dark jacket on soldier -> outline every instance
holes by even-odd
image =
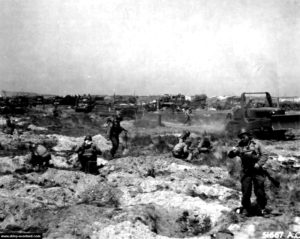
[[[117,119],[112,120],[109,124],[109,125],[107,133],[108,138],[111,139],[111,137],[118,136],[120,135],[123,130],[125,130],[121,125],[119,120]]]
[[[92,143],[91,145],[88,145],[84,143],[85,144],[83,144],[76,150],[79,155],[84,157],[87,158],[92,159],[96,159],[97,157],[97,155],[101,155],[102,152],[101,151],[96,145]]]
[[[6,120],[6,126],[8,130],[8,132],[6,133],[13,135],[13,133],[16,127],[15,123],[10,119],[12,118],[7,117]]]
[[[180,143],[184,142],[189,138],[190,134],[190,132],[188,131],[183,131],[183,132],[179,137],[179,141]]]
[[[47,148],[40,144],[34,144],[30,146],[31,156],[30,162],[34,168],[36,166],[42,167],[41,166],[49,167],[49,162],[51,159],[51,155],[47,149]]]
[[[120,123],[122,119],[121,117],[115,117],[115,119],[109,122],[108,126],[107,137],[111,140],[112,144],[112,148],[110,152],[113,158],[118,149],[119,145],[119,136],[122,132],[123,131],[127,132],[121,125]]]
[[[209,153],[211,151],[212,147],[211,142],[208,137],[204,137],[204,139],[203,137],[199,143],[197,148],[198,148],[199,153]]]
[[[97,164],[97,155],[101,155],[102,153],[100,149],[93,143],[89,144],[84,143],[76,149],[76,151],[78,154],[78,158],[81,164],[82,168],[83,171],[92,173],[95,172]]]
[[[252,183],[254,187],[254,192],[256,196],[257,200],[257,205],[259,209],[263,212],[267,203],[267,200],[264,186],[265,176],[264,171],[262,167],[267,160],[267,155],[263,151],[261,145],[256,141],[250,139],[249,142],[245,143],[241,140],[235,149],[230,151],[228,155],[231,158],[238,156],[240,157],[242,165],[241,179],[242,191],[242,207],[246,210],[247,214],[253,214],[251,203]]]
[[[267,159],[267,155],[263,152],[262,147],[260,143],[251,139],[245,146],[242,141],[239,142],[237,146],[237,150],[236,152],[232,151],[229,152],[228,156],[231,158],[238,156],[241,158],[243,173],[258,173],[259,169],[255,170],[253,166],[257,163],[260,167],[264,165],[266,163]]]

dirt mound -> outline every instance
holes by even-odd
[[[0,174],[4,174],[11,173],[18,171],[19,171],[25,168],[25,163],[29,160],[25,157],[21,156],[17,156],[13,158],[11,157],[0,157]]]
[[[99,207],[108,207],[113,209],[118,203],[118,197],[120,197],[120,191],[111,187],[100,178],[92,175],[88,175],[78,172],[50,169],[43,173],[32,173],[20,175],[7,175],[1,177],[1,185],[0,214],[1,218],[0,227],[0,231],[17,231],[43,232],[47,234],[64,235],[66,232],[75,230],[74,225],[78,225],[77,232],[81,236],[85,226],[86,227],[92,222],[103,219]],[[75,224],[70,222],[70,216],[75,220],[79,220]],[[79,223],[80,220],[86,222],[84,225]],[[90,214],[87,214],[86,209],[89,209]],[[84,218],[78,217],[81,214]],[[57,228],[62,229],[57,232]]]
[[[77,147],[75,146],[81,145],[84,141],[84,137],[86,136],[78,137],[72,137],[68,136],[58,135],[54,134],[56,135],[49,135],[47,136],[52,138],[58,143],[52,149],[55,151],[71,151],[75,149]],[[101,150],[105,151],[110,149],[111,147],[110,141],[109,143],[106,138],[99,134],[92,137],[93,141]]]

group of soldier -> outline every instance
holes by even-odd
[[[84,172],[94,174],[98,174],[97,157],[98,155],[102,155],[102,150],[93,142],[91,134],[84,137],[84,142],[76,147],[74,151],[78,154],[78,161],[80,162],[81,170]],[[112,142],[112,147],[110,151],[110,155],[108,156],[110,159],[114,158],[119,147],[119,135],[124,131],[126,136],[127,130],[121,126],[121,122],[123,119],[120,113],[121,112],[117,112],[115,116],[108,118],[106,122],[107,128],[107,132],[106,139]],[[48,150],[44,146],[40,144],[30,143],[29,149],[31,153],[30,162],[32,166],[40,168],[45,167],[50,167],[49,161],[51,160],[51,156]]]
[[[267,212],[266,208],[267,200],[264,183],[265,183],[266,173],[264,166],[267,160],[267,156],[262,149],[262,147],[258,141],[254,140],[251,134],[247,131],[243,129],[239,132],[238,136],[240,140],[237,145],[230,150],[228,154],[228,158],[240,157],[242,166],[240,181],[241,179],[242,198],[241,202],[242,206],[239,211],[243,214],[247,216],[253,215],[253,205],[251,205],[251,201],[252,185],[257,199],[255,215],[265,215]],[[205,135],[199,140],[193,140],[190,136],[190,131],[185,131],[178,137],[178,142],[174,147],[171,154],[176,158],[191,161],[199,155],[210,153],[212,149],[212,144],[209,137]],[[93,142],[91,135],[87,135],[84,139],[84,142],[75,149],[75,151],[78,155],[78,159],[81,165],[81,169],[82,171],[94,174],[98,174],[97,159],[97,155],[101,155],[102,151]],[[115,116],[107,119],[107,139],[111,141],[112,145],[110,152],[110,158],[114,158],[119,147],[119,137],[122,132],[128,133],[120,124],[123,119],[119,111]],[[50,167],[49,163],[51,156],[47,149],[43,145],[31,143],[29,148],[31,153],[31,164],[34,166]],[[11,129],[8,133],[12,133],[14,126],[10,118],[6,118],[7,127]]]
[[[102,151],[92,142],[92,137],[89,135],[84,138],[84,143],[76,148],[75,152],[77,152],[79,161],[80,162],[82,171],[87,172],[94,174],[98,174],[97,159],[97,155],[101,155]],[[107,139],[111,141],[112,145],[112,147],[110,151],[110,158],[114,158],[117,151],[119,147],[119,135],[124,131],[126,135],[128,131],[121,126],[121,122],[123,119],[120,113],[121,112],[117,112],[115,116],[111,118],[108,118],[106,122],[107,126],[107,136],[106,134]]]
[[[279,182],[273,181],[274,180],[267,172],[265,168],[265,164],[268,158],[261,145],[258,141],[254,140],[251,133],[242,128],[238,134],[240,140],[237,145],[228,152],[228,158],[240,157],[241,161],[241,170],[240,175],[242,194],[242,199],[241,201],[242,207],[237,210],[240,214],[247,216],[264,216],[270,212],[266,210],[267,200],[265,189],[265,181],[266,175],[273,182],[275,186],[279,187]],[[200,141],[196,143],[196,147],[192,147],[193,140],[190,137],[190,132],[185,130],[180,137],[178,142],[173,149],[172,153],[175,158],[183,159],[188,161],[192,161],[198,155],[202,153],[209,153],[213,148],[208,136],[204,136]],[[252,185],[253,186],[255,195],[257,200],[255,205],[251,204]]]
[[[172,151],[173,156],[176,158],[182,159],[186,159],[187,161],[191,161],[196,158],[202,153],[206,154],[211,152],[212,148],[212,144],[209,137],[210,136],[204,135],[200,140],[196,140],[196,142],[192,142],[194,141],[190,138],[190,132],[188,131],[183,131],[183,132],[179,137],[178,143],[175,145]]]

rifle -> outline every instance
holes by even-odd
[[[53,149],[52,154],[59,155],[66,155],[67,157],[71,156],[71,155],[76,153],[75,150],[64,150],[54,151]]]
[[[124,135],[125,145],[126,150],[128,147],[128,136],[127,131],[123,131],[126,133]]]
[[[266,169],[262,169],[264,174],[270,181],[275,187],[279,188],[280,186],[280,182],[278,181],[270,175],[270,174]]]
[[[263,173],[264,173],[264,174],[270,181],[275,187],[279,188],[280,186],[280,182],[270,175],[270,173],[265,169],[261,168]],[[238,156],[241,156],[243,154],[253,153],[253,151],[251,150],[245,150],[241,151],[238,151]]]

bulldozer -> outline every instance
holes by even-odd
[[[249,131],[254,136],[258,138],[268,138],[285,139],[294,137],[293,129],[300,129],[300,114],[290,114],[280,107],[272,102],[272,98],[269,92],[245,92],[241,94],[240,105],[233,108],[231,114],[230,112],[227,116],[226,132],[230,135],[236,135],[242,127]]]
[[[92,111],[95,106],[95,102],[92,98],[91,96],[87,96],[83,95],[85,96],[81,96],[76,100],[75,107],[74,107],[76,112],[83,112],[88,113]]]

